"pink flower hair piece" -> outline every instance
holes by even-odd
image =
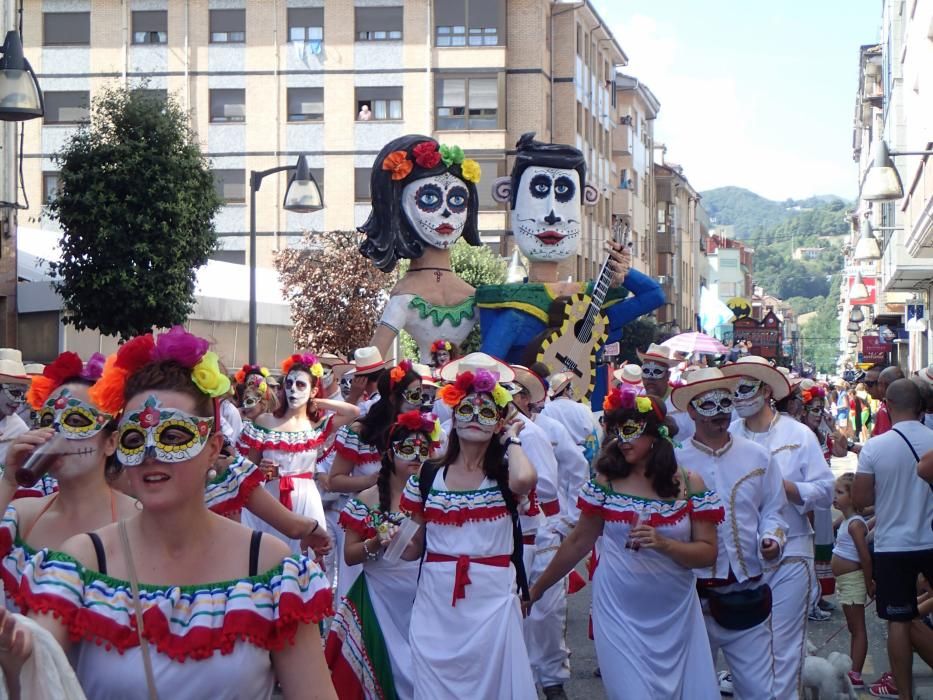
[[[80,375],[82,379],[95,382],[102,376],[104,366],[106,358],[103,354],[95,351],[90,357],[85,364],[83,369]]]
[[[202,358],[209,348],[209,342],[186,331],[182,325],[175,325],[168,332],[160,334],[156,340],[151,359],[153,361],[172,360],[187,368],[193,368]]]
[[[632,387],[627,385],[620,388],[620,407],[624,409],[634,409],[636,405],[637,391]]]
[[[477,369],[474,375],[472,387],[475,392],[484,393],[491,393],[495,387],[498,381],[498,374],[484,369]]]

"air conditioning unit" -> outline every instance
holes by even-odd
[[[659,284],[663,286],[671,283],[671,276],[662,275],[658,276],[657,280]]]

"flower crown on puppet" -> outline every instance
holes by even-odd
[[[414,145],[410,153],[405,150],[394,151],[385,158],[382,164],[382,169],[391,172],[390,178],[395,181],[404,180],[412,171],[415,163],[423,169],[433,169],[442,161],[448,169],[455,165],[459,165],[463,179],[475,184],[481,179],[481,168],[475,160],[466,158],[462,149],[455,145],[439,145],[432,141],[423,141]]]
[[[826,395],[826,391],[822,386],[814,385],[812,387],[802,390],[800,394],[804,404],[808,404],[818,398],[825,399]]]
[[[309,353],[296,353],[283,360],[281,364],[281,368],[283,376],[287,376],[288,374],[295,365],[302,365],[307,367],[309,372],[312,377],[319,378],[323,377],[324,371],[323,366],[319,361],[316,355]]]
[[[430,348],[430,352],[434,354],[441,351],[452,352],[453,347],[450,341],[442,339],[438,339],[433,342]]]
[[[161,361],[173,361],[190,370],[192,382],[202,393],[212,398],[222,397],[230,391],[230,379],[221,371],[217,354],[208,350],[209,342],[188,332],[179,324],[156,338],[150,333],[132,338],[106,359],[101,377],[89,391],[91,398],[99,408],[115,416],[125,406],[124,391],[127,378],[148,364]]]
[[[408,359],[404,359],[395,367],[389,372],[390,380],[390,389],[394,389],[397,384],[404,379],[405,375],[412,371],[413,367],[412,361]]]
[[[512,401],[512,395],[498,383],[499,376],[497,372],[493,372],[483,369],[477,369],[475,373],[468,371],[458,374],[455,381],[442,387],[436,395],[447,405],[453,407],[457,406],[468,393],[486,393],[491,395],[494,402],[501,408],[506,406]]]
[[[441,428],[440,423],[436,416],[432,413],[423,413],[417,410],[412,410],[399,415],[392,429],[391,433],[394,433],[400,428],[404,428],[412,432],[421,432],[429,436],[433,446],[438,446],[441,434]],[[390,434],[390,443],[393,439],[391,434]]]
[[[85,365],[75,352],[63,352],[50,364],[45,366],[42,374],[34,377],[26,394],[26,400],[34,410],[38,410],[43,406],[50,395],[58,388],[69,381],[77,378],[92,382],[99,380],[104,368],[105,358],[101,353],[95,352]]]

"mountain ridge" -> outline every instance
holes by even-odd
[[[736,229],[736,237],[743,240],[755,237],[807,211],[827,209],[840,212],[850,205],[848,201],[835,195],[816,195],[799,200],[789,199],[782,201],[770,200],[750,190],[737,186],[726,186],[700,192],[703,204],[710,216],[713,225],[733,225]]]

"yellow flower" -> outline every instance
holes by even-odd
[[[651,400],[645,397],[637,397],[635,400],[637,410],[641,413],[646,413],[652,410]]]
[[[261,376],[266,377],[270,376],[269,375],[269,371],[266,367],[262,367],[261,366],[260,371]]]
[[[192,370],[192,380],[201,391],[212,398],[224,396],[230,390],[230,379],[220,371],[218,354],[208,350]]]
[[[319,363],[315,363],[311,368],[311,376],[318,378],[322,377],[324,373],[323,366]]]
[[[465,179],[475,184],[480,181],[481,175],[481,167],[474,159],[465,159],[461,165],[461,171],[464,178]]]
[[[438,442],[440,438],[441,434],[441,426],[439,420],[435,419],[435,421],[431,432],[429,436],[432,442]]]
[[[512,400],[511,394],[499,384],[497,383],[491,394],[493,399],[497,406],[503,407],[509,404]]]

